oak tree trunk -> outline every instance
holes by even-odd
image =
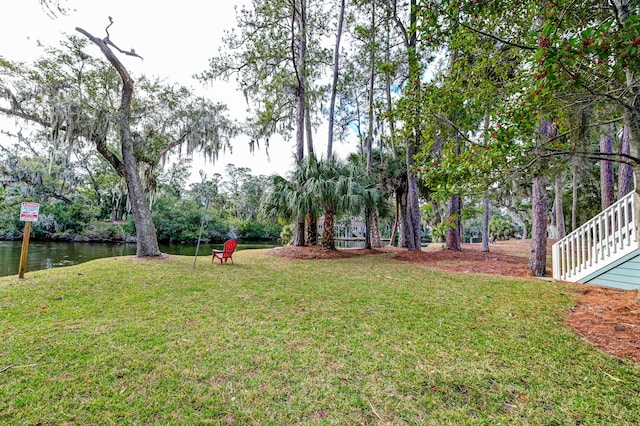
[[[107,59],[120,75],[123,84],[119,114],[119,122],[121,137],[122,164],[130,202],[136,228],[137,247],[136,256],[141,257],[160,256],[160,252],[157,241],[156,230],[151,218],[151,212],[138,171],[138,164],[135,152],[135,148],[130,129],[130,111],[134,85],[134,81],[126,69],[110,48],[108,37],[104,39],[97,38],[81,28],[75,28],[97,45]]]
[[[577,214],[578,194],[577,171],[577,166],[574,161],[572,165],[572,198],[571,221],[571,232],[575,231],[577,228]]]

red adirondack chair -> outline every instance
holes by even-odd
[[[238,242],[232,238],[231,240],[227,240],[224,244],[223,250],[213,250],[212,259],[212,264],[215,258],[219,259],[222,265],[224,259],[225,264],[229,258],[233,264],[232,256],[237,247]]]

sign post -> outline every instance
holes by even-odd
[[[35,222],[38,220],[39,208],[39,204],[27,202],[23,202],[21,206],[20,220],[25,222],[21,255],[19,271],[19,277],[20,279],[24,278],[30,234],[31,226],[31,222]]]

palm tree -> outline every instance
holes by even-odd
[[[377,238],[380,239],[377,224],[377,219],[391,213],[390,206],[388,200],[395,197],[396,213],[395,222],[393,226],[391,239],[389,244],[393,245],[399,224],[400,207],[403,197],[406,202],[407,182],[406,162],[402,156],[397,156],[377,150],[373,150],[371,172],[364,169],[362,157],[357,154],[351,154],[348,159],[349,163],[359,171],[358,182],[362,183],[361,191],[369,208],[364,210],[372,215],[371,225],[367,229],[366,247],[370,249],[373,245],[374,232],[378,234]]]
[[[273,177],[271,188],[262,199],[260,210],[263,217],[291,220],[301,215],[317,216],[320,211],[324,214],[324,224],[322,236],[322,248],[326,250],[335,250],[334,224],[336,216],[346,214],[359,215],[367,205],[372,211],[383,212],[384,199],[370,175],[363,168],[346,163],[333,156],[319,160],[312,154],[299,164],[288,180],[278,176]]]
[[[326,250],[335,250],[334,227],[336,215],[347,213],[356,213],[361,209],[362,201],[359,195],[353,190],[357,188],[352,169],[333,155],[326,159],[318,160],[312,155],[307,159],[308,169],[314,172],[307,175],[303,186],[303,190],[310,201],[310,205],[315,207],[316,211],[322,209],[324,216],[324,223],[322,237],[322,247]]]
[[[305,215],[310,222],[307,228],[307,235],[302,234],[302,238],[294,236],[292,244],[298,246],[305,246],[305,241],[315,245],[317,238],[317,231],[315,221],[319,208],[314,195],[305,188],[305,182],[318,175],[317,162],[314,155],[311,155],[298,164],[295,170],[289,174],[288,179],[282,177],[278,175],[272,175],[269,187],[261,197],[259,215],[267,219],[281,219],[288,222],[292,222]],[[308,228],[314,228],[310,232]]]
[[[294,221],[300,212],[308,210],[300,207],[302,199],[300,189],[294,179],[288,180],[278,175],[273,175],[268,189],[261,198],[259,210],[259,215],[264,218],[269,219],[281,219],[288,222]]]
[[[305,183],[310,179],[317,177],[319,173],[319,163],[312,152],[307,158],[300,163],[292,175],[293,181],[299,190],[301,195],[304,199],[305,203],[300,203],[306,210],[301,212],[300,217],[305,217],[305,242],[310,245],[316,245],[318,240],[317,223],[318,212],[320,208],[317,203],[316,197],[305,188]]]
[[[379,175],[361,167],[355,167],[356,176],[354,192],[359,197],[365,217],[365,222],[368,223],[365,238],[365,248],[369,249],[381,247],[378,226],[378,219],[388,215],[390,211],[388,200],[388,196],[382,191],[381,179]],[[374,245],[374,238],[376,239]]]

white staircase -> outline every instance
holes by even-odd
[[[553,279],[574,282],[586,282],[590,276],[607,267],[638,251],[639,247],[638,238],[638,220],[636,208],[640,206],[639,198],[634,191],[625,196],[614,204],[570,234],[552,246]]]

